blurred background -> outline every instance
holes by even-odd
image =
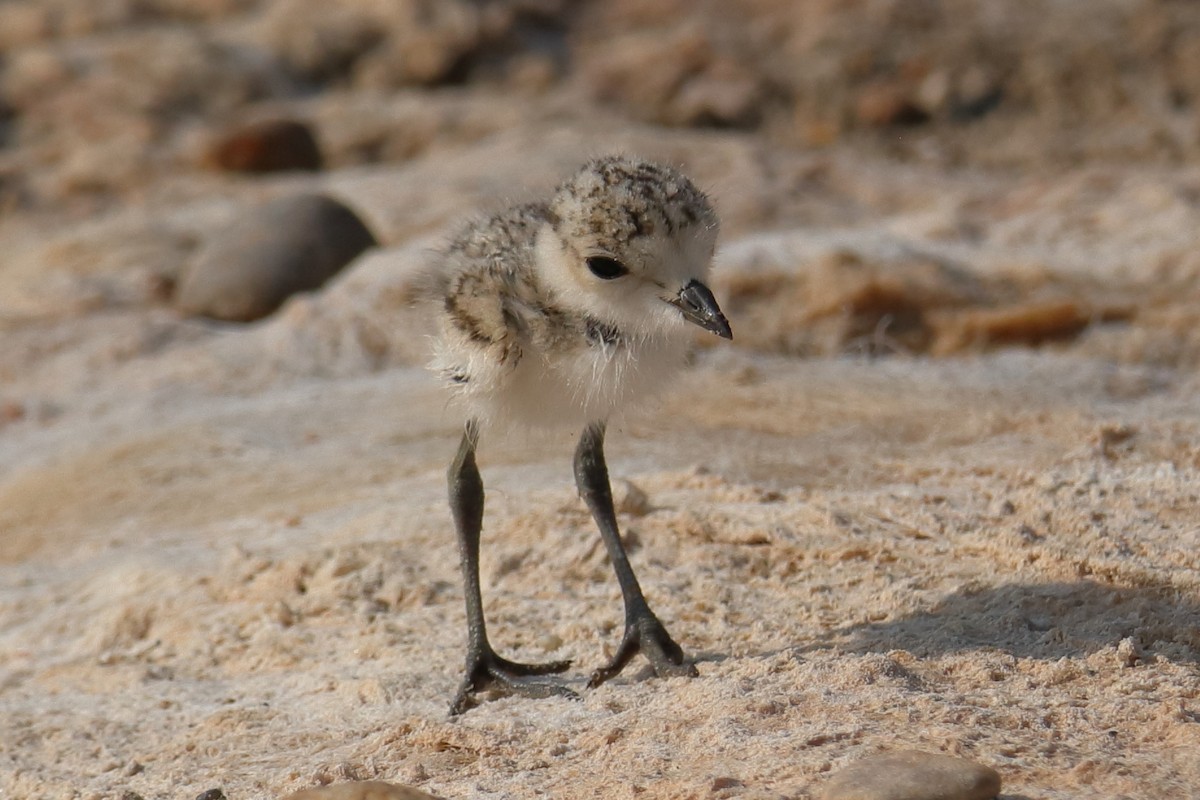
[[[716,197],[727,244],[754,232],[853,230],[852,241],[803,239],[799,249],[727,250],[733,262],[772,263],[723,285],[737,315],[753,321],[738,343],[797,356],[851,351],[952,353],[1000,344],[1039,344],[1096,332],[1096,323],[1148,326],[1145,337],[1090,335],[1106,357],[1173,363],[1197,361],[1195,314],[1178,301],[1195,293],[1200,184],[1186,169],[1200,157],[1200,5],[1176,0],[660,0],[4,0],[0,5],[0,265],[0,327],[67,314],[173,307],[186,315],[245,321],[268,315],[295,292],[317,288],[373,243],[389,249],[441,234],[465,214],[542,192],[587,157],[616,149],[679,163]],[[327,262],[310,263],[281,245],[265,255],[252,240],[263,227],[325,230],[304,214],[341,213],[350,225],[321,236],[355,242]],[[347,210],[277,208],[233,236],[229,226],[268,200],[315,191],[339,197]],[[375,363],[413,363],[419,355],[388,331],[372,334]],[[387,330],[404,304],[404,288],[377,275],[395,296],[355,315]],[[277,272],[307,276],[293,285],[264,289],[237,263],[280,262]],[[1019,301],[1016,314],[978,315]]]
[[[402,162],[438,148],[459,146],[535,118],[566,118],[586,106],[618,119],[676,128],[737,130],[789,148],[827,148],[852,142],[898,159],[1008,167],[1075,163],[1090,159],[1192,161],[1200,152],[1196,103],[1200,93],[1200,5],[1184,0],[596,0],[5,0],[0,3],[0,209],[6,216],[51,205],[90,208],[140,191],[171,174],[209,169],[258,170]],[[282,134],[282,152],[255,155],[255,143],[235,140],[240,125],[280,115],[304,124],[317,143],[319,158],[297,130]]]

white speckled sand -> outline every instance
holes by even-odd
[[[425,242],[367,257],[337,284],[244,331],[180,320],[152,307],[14,325],[5,353],[4,399],[24,409],[0,429],[0,698],[0,790],[14,797],[190,797],[219,785],[229,798],[268,797],[339,778],[397,780],[444,796],[811,797],[829,771],[876,750],[913,748],[964,755],[1000,770],[1010,797],[1174,796],[1197,784],[1200,582],[1196,517],[1200,407],[1191,371],[1098,357],[1086,345],[949,358],[787,358],[722,346],[702,350],[696,366],[660,404],[611,430],[610,467],[648,494],[649,511],[623,517],[644,586],[663,619],[701,662],[699,679],[650,680],[636,670],[577,701],[500,699],[453,721],[445,714],[462,659],[463,621],[456,556],[444,501],[444,470],[458,431],[432,381],[403,349],[419,325],[399,302],[408,267],[427,255]],[[485,594],[495,641],[521,658],[575,658],[577,687],[619,636],[619,595],[592,527],[569,482],[570,439],[485,444],[480,456],[489,490],[483,554]],[[761,240],[780,250],[822,247],[816,233],[755,240],[734,223],[721,268],[725,283],[763,268]],[[906,213],[882,214],[843,239],[943,246],[913,233]],[[381,174],[340,182],[340,193],[385,216]],[[1100,267],[1119,260],[1103,246],[1083,253],[1050,239],[1042,247]],[[483,168],[503,142],[451,162],[448,169]],[[401,194],[429,165],[388,174]],[[737,211],[738,201],[717,173],[716,197]],[[531,152],[529,171],[550,172]],[[986,257],[1003,261],[1002,241]]]
[[[816,798],[829,774],[870,753],[913,749],[962,756],[999,770],[1009,800],[1190,797],[1200,782],[1200,294],[1197,290],[1200,166],[1089,160],[987,171],[919,153],[940,151],[938,135],[901,127],[908,160],[887,156],[900,138],[838,140],[823,150],[788,146],[767,135],[648,127],[582,101],[572,86],[546,96],[371,94],[368,72],[352,88],[295,104],[318,122],[333,163],[325,173],[251,179],[214,175],[169,159],[158,173],[125,175],[119,154],[32,137],[0,153],[45,204],[0,219],[0,798],[169,799],[221,788],[229,800],[273,797],[336,780],[406,783],[445,798]],[[619,494],[642,490],[621,517],[646,594],[677,639],[700,660],[698,679],[652,680],[639,665],[594,692],[582,684],[620,637],[620,597],[602,547],[570,480],[571,437],[483,442],[479,457],[488,489],[482,577],[493,642],[518,659],[575,659],[569,678],[583,701],[500,699],[453,720],[446,715],[464,657],[464,613],[444,480],[460,427],[422,365],[426,323],[407,310],[408,281],[461,216],[542,193],[588,156],[618,149],[682,165],[715,200],[724,224],[714,288],[735,329],[733,346],[700,336],[694,366],[658,404],[610,426],[607,451]],[[272,318],[243,327],[182,319],[161,296],[202,243],[269,196],[323,189],[359,212],[382,243],[318,293],[294,299]],[[404,125],[421,127],[424,145],[364,166],[347,154]],[[36,53],[17,60],[0,88],[20,101],[18,78],[54,73]],[[89,205],[91,183],[111,160],[118,189]]]

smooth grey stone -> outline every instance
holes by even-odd
[[[182,276],[175,295],[175,304],[183,313],[231,321],[250,321],[269,315],[293,294],[320,287],[366,249],[375,245],[376,239],[353,211],[333,199],[320,195],[298,195],[278,199],[252,211],[204,247]]]
[[[916,751],[898,751],[865,757],[834,775],[826,785],[821,796],[824,800],[989,800],[1000,794],[1001,776],[993,769],[962,758]]]

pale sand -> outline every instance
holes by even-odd
[[[177,270],[179,230],[210,235],[237,212],[232,200],[109,216],[72,230],[28,233],[27,250],[0,269],[0,403],[11,404],[0,437],[0,796],[14,798],[187,798],[219,785],[230,799],[273,797],[324,781],[373,778],[413,784],[445,797],[813,797],[828,772],[876,750],[914,748],[964,755],[1001,771],[1007,798],[1190,797],[1200,785],[1200,459],[1200,386],[1193,372],[1197,206],[1191,200],[1200,171],[1093,170],[1019,178],[890,165],[852,153],[818,158],[763,151],[734,137],[531,128],[399,167],[266,182],[267,192],[326,186],[360,210],[392,248],[366,256],[332,286],[245,330],[176,319],[169,309],[119,298],[147,272]],[[655,609],[699,663],[699,679],[649,680],[639,666],[579,701],[502,699],[450,720],[446,709],[459,675],[466,631],[443,476],[459,427],[420,361],[422,323],[405,310],[405,277],[457,216],[544,188],[583,156],[611,145],[687,162],[727,218],[717,293],[766,273],[800,274],[827,253],[851,249],[872,263],[938,253],[979,278],[1025,274],[1033,287],[1086,278],[1119,291],[1139,312],[1132,323],[1096,324],[1070,343],[931,358],[917,354],[784,356],[769,352],[771,325],[799,325],[745,301],[731,306],[734,347],[703,339],[695,367],[659,404],[612,426],[609,467],[646,493],[649,506],[622,515],[636,567]],[[620,597],[596,533],[570,482],[571,438],[484,444],[480,458],[489,492],[483,549],[485,599],[495,643],[524,659],[573,658],[576,689],[619,639]],[[819,183],[795,182],[819,167]]]

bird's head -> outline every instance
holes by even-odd
[[[631,335],[649,336],[680,329],[687,321],[730,340],[733,334],[707,284],[720,224],[708,198],[685,177],[671,168],[636,159],[609,156],[589,163],[559,187],[550,202],[551,220],[538,235],[537,246],[538,274],[565,304]]]

